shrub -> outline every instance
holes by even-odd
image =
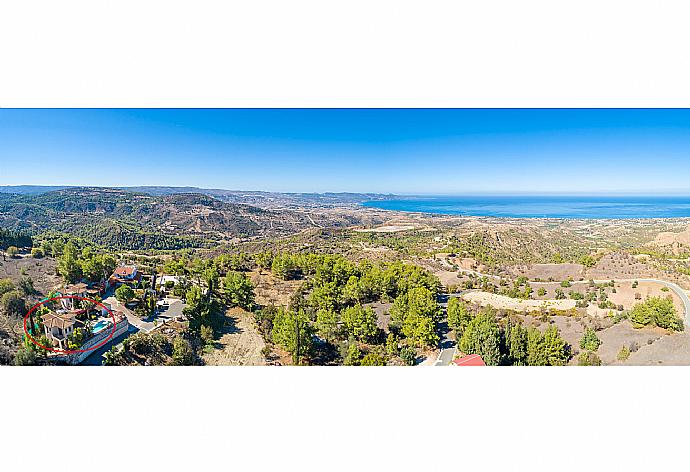
[[[617,359],[620,361],[624,361],[628,359],[631,353],[631,352],[629,348],[625,346],[623,346],[617,355]]]
[[[347,354],[344,360],[344,365],[349,366],[355,366],[360,365],[362,358],[362,353],[357,343],[353,342],[348,346]]]
[[[684,328],[683,322],[679,317],[671,299],[670,298],[650,297],[645,302],[636,304],[633,308],[630,314],[630,319],[636,329],[645,326],[656,326],[674,331],[682,331]]]
[[[361,366],[386,366],[386,360],[383,356],[377,353],[371,352],[363,357],[360,363]]]
[[[578,357],[578,366],[601,366],[601,359],[594,353],[590,351],[583,351]]]
[[[407,365],[411,366],[415,365],[416,359],[416,353],[414,349],[408,346],[404,346],[400,351],[400,357]]]
[[[37,259],[40,258],[44,257],[44,253],[42,249],[37,247],[36,248],[32,248],[31,253],[32,257]]]
[[[194,365],[194,355],[193,351],[189,342],[179,336],[174,339],[173,343],[172,364],[180,366],[185,366]]]
[[[9,246],[6,251],[7,255],[12,258],[17,257],[18,253],[18,248],[15,246]]]
[[[200,336],[204,345],[209,346],[213,345],[214,343],[214,333],[212,328],[204,325],[205,326],[201,326],[200,332]]]
[[[601,344],[600,340],[593,329],[588,327],[585,331],[583,336],[580,341],[580,348],[590,351],[596,351]]]

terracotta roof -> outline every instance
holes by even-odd
[[[81,293],[85,292],[87,288],[87,284],[83,283],[77,283],[70,285],[66,286],[63,292],[66,293]]]
[[[116,268],[113,274],[113,276],[122,277],[131,277],[134,273],[136,271],[136,267],[132,266],[121,266]]]
[[[43,323],[47,328],[58,327],[64,329],[69,326],[74,325],[77,320],[75,320],[77,313],[75,312],[69,312],[61,313],[51,312],[41,316]]]
[[[486,365],[480,355],[475,354],[464,356],[465,357],[458,358],[452,361],[452,364],[456,366],[484,366]]]

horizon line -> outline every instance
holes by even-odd
[[[471,191],[458,193],[450,192],[418,192],[344,191],[340,190],[324,191],[293,190],[289,191],[246,189],[230,189],[215,187],[202,187],[194,185],[163,185],[159,184],[118,186],[106,185],[73,185],[51,184],[2,184],[0,189],[9,189],[19,187],[49,188],[53,187],[70,188],[96,188],[125,190],[136,188],[162,188],[236,192],[251,192],[289,194],[346,194],[375,195],[409,197],[469,197],[484,196],[489,197],[500,196],[504,197],[535,196],[576,197],[624,197],[628,196],[645,197],[690,197],[690,190],[684,190],[676,189],[663,191],[657,190],[596,191],[592,192],[576,191],[539,191],[533,192],[513,190],[509,191]]]

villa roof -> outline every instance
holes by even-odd
[[[43,325],[49,328],[56,327],[63,329],[70,326],[74,325],[77,320],[74,320],[78,313],[74,312],[65,312],[61,313],[53,312],[49,312],[49,313],[42,315]]]
[[[108,281],[111,285],[113,282],[126,283],[130,283],[134,281],[139,282],[142,278],[142,273],[136,270],[136,267],[132,266],[123,266],[115,269],[113,273],[110,277]]]
[[[131,277],[136,271],[136,267],[134,266],[120,266],[115,269],[113,273],[113,276],[118,277]]]
[[[471,354],[454,360],[453,359],[452,364],[456,366],[484,366],[486,365],[480,355],[475,354]]]
[[[87,284],[83,283],[78,283],[66,286],[63,292],[67,294],[74,293],[82,293],[86,291],[87,289]]]

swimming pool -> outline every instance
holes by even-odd
[[[92,326],[92,334],[96,334],[105,329],[110,325],[110,322],[106,320],[100,320]]]

